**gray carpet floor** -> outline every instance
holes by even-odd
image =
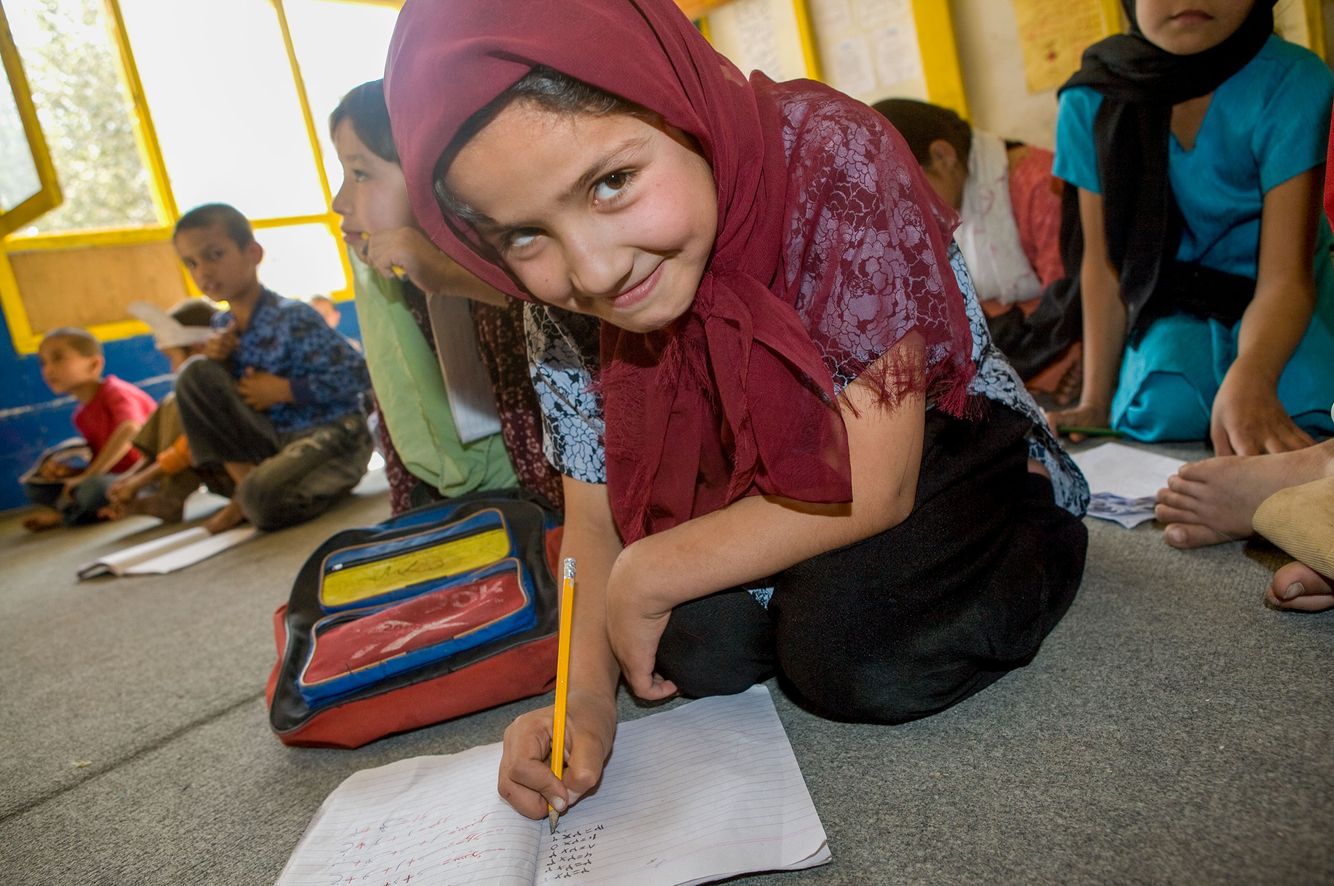
[[[804,872],[749,878],[754,883],[1331,883],[1334,877],[1334,616],[1275,613],[1261,606],[1261,592],[1282,557],[1262,543],[1236,543],[1193,552],[1171,551],[1151,524],[1132,530],[1091,520],[1088,570],[1079,596],[1034,663],[940,716],[902,726],[876,727],[825,722],[795,706],[773,685],[776,704],[830,839],[832,864]],[[286,748],[269,733],[262,695],[275,656],[271,619],[308,552],[334,531],[387,516],[383,479],[372,474],[353,497],[316,522],[258,538],[177,575],[76,581],[75,568],[111,550],[169,531],[147,518],[31,536],[14,514],[0,516],[0,737],[0,883],[13,884],[271,884],[323,798],[352,771],[419,754],[449,753],[496,740],[514,714],[544,702],[535,698],[349,751]],[[623,696],[625,718],[646,713]]]

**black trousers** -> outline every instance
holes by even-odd
[[[202,463],[235,462],[256,465],[236,489],[233,498],[247,519],[259,529],[269,531],[304,522],[326,511],[351,490],[364,475],[373,447],[364,416],[356,412],[324,424],[280,435],[266,416],[250,407],[240,398],[235,380],[221,363],[198,355],[183,365],[175,385],[181,419],[195,460]]]
[[[790,694],[814,713],[836,720],[895,723],[934,714],[989,685],[1010,670],[1027,664],[1071,604],[1082,577],[1088,536],[1081,519],[1055,505],[1049,480],[1027,471],[1027,420],[1006,408],[991,403],[980,421],[961,421],[929,412],[915,508],[904,522],[868,539],[813,557],[775,576],[773,596],[766,611],[744,590],[724,591],[674,608],[658,650],[657,669],[689,696],[731,694],[777,674]]]

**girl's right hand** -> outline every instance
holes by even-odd
[[[616,709],[614,696],[571,690],[567,698],[566,721],[566,761],[562,779],[557,779],[551,771],[550,760],[554,708],[549,706],[521,715],[505,730],[498,782],[498,793],[517,811],[528,818],[539,819],[548,815],[548,802],[561,813],[600,782],[605,762],[611,751],[616,729]]]
[[[1109,408],[1082,403],[1070,409],[1046,412],[1047,421],[1053,434],[1060,436],[1064,428],[1104,428],[1108,426],[1109,418]],[[1078,443],[1087,438],[1085,434],[1072,432],[1067,434],[1072,443]]]

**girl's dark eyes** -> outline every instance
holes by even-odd
[[[603,177],[594,187],[593,196],[596,201],[607,201],[615,199],[629,186],[633,178],[633,173],[628,170],[620,170]]]

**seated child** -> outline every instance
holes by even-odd
[[[1003,139],[972,127],[950,109],[915,100],[891,97],[873,105],[903,136],[937,195],[961,214],[955,235],[984,309],[992,315],[1017,302],[1032,310],[1043,288],[1064,276],[1060,250],[1061,200],[1052,187],[1052,153],[1041,148]]]
[[[563,504],[559,476],[544,458],[539,413],[524,349],[522,305],[479,280],[435,247],[423,234],[413,218],[390,129],[381,80],[361,84],[346,95],[329,117],[331,133],[345,176],[333,203],[353,255],[357,306],[376,399],[393,513],[437,499],[477,490],[522,486],[545,497],[557,509]]]
[[[168,393],[135,437],[133,444],[144,456],[137,468],[118,479],[108,490],[109,503],[100,513],[106,519],[116,519],[132,514],[142,514],[157,517],[166,522],[181,521],[185,500],[204,483],[215,493],[229,498],[234,493],[234,484],[219,464],[193,465],[187,438],[181,424],[179,410],[174,393]],[[168,315],[177,325],[154,330],[155,346],[167,358],[172,374],[177,374],[187,359],[202,352],[218,306],[206,298],[192,298],[176,306]]]
[[[597,784],[615,739],[618,679],[643,699],[730,694],[774,676],[805,709],[838,720],[895,723],[935,714],[1028,663],[1074,598],[1085,563],[1087,486],[994,346],[951,234],[957,217],[936,196],[895,130],[866,106],[811,80],[777,84],[758,72],[748,79],[715,51],[672,1],[406,0],[390,48],[385,91],[413,214],[439,248],[499,290],[601,320],[600,357],[568,348],[563,315],[534,310],[529,352],[535,372],[568,396],[549,405],[566,477],[562,555],[577,558],[579,586],[572,637],[565,777],[551,774],[551,708],[524,713],[507,731],[498,787],[511,806],[533,818],[565,809]]]
[[[1211,12],[1173,16],[1162,2],[1122,0],[1133,30],[1090,46],[1081,68],[1060,92],[1055,173],[1077,190],[1084,240],[1082,271],[1084,378],[1079,406],[1050,414],[1053,426],[1106,426],[1141,441],[1210,441],[1218,455],[1272,453],[1309,446],[1314,435],[1334,432],[1328,408],[1334,397],[1334,272],[1328,259],[1330,233],[1318,212],[1334,77],[1318,56],[1273,34],[1273,0],[1245,0],[1210,5]]]
[[[23,484],[30,502],[43,508],[23,522],[26,528],[36,531],[62,525],[75,525],[97,521],[99,509],[107,503],[106,492],[118,475],[133,468],[140,458],[130,443],[156,405],[150,394],[112,375],[102,376],[105,362],[100,343],[93,335],[81,329],[65,327],[47,332],[37,350],[43,378],[56,395],[73,395],[79,402],[72,419],[91,451],[91,460],[83,469],[73,471],[57,459],[43,458]]]
[[[243,214],[226,204],[206,204],[187,213],[177,222],[173,242],[192,279],[207,297],[228,302],[230,308],[213,317],[215,333],[202,354],[188,359],[177,378],[176,393],[182,421],[196,463],[220,462],[237,486],[232,501],[205,524],[210,531],[222,531],[246,519],[264,531],[295,524],[320,514],[353,488],[364,474],[372,449],[361,400],[370,383],[362,356],[309,305],[279,296],[259,284],[257,269],[264,254]]]
[[[325,295],[315,295],[308,300],[308,304],[316,310],[332,330],[337,329],[341,318],[341,313],[331,298]]]
[[[955,235],[997,344],[1032,390],[1056,394],[1061,401],[1073,396],[1062,388],[1078,384],[1077,340],[1079,333],[1078,293],[1074,283],[1078,266],[1066,271],[1062,248],[1063,207],[1059,181],[1052,178],[1053,153],[1041,148],[1007,140],[974,128],[949,109],[912,99],[890,98],[873,105],[903,136],[937,194],[962,215]],[[1077,227],[1077,218],[1071,212],[1069,222]]]

